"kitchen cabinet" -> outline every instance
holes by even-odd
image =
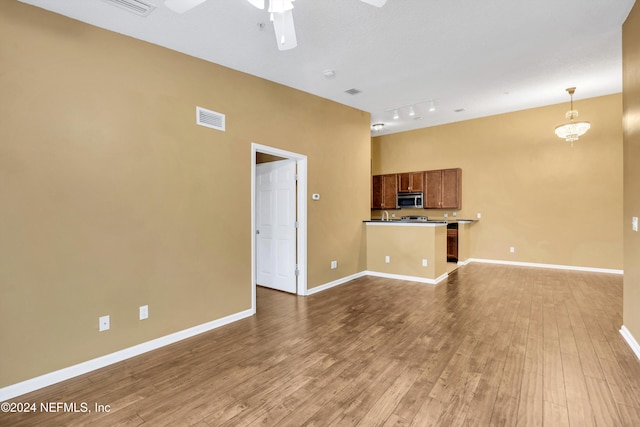
[[[377,175],[372,177],[372,209],[395,209],[397,202],[397,174],[389,174],[387,175]]]
[[[451,169],[427,171],[425,173],[424,209],[461,209],[461,168]]]
[[[447,224],[447,262],[458,262],[458,224],[454,223],[449,223],[451,224]]]
[[[422,171],[420,172],[415,172],[401,173],[397,174],[398,188],[398,192],[423,192],[424,186],[424,172]]]

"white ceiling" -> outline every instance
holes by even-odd
[[[576,100],[620,92],[622,88],[621,27],[635,0],[389,0],[383,8],[377,8],[356,0],[295,0],[293,13],[299,47],[288,51],[278,51],[267,12],[254,8],[245,0],[209,0],[184,14],[175,14],[164,6],[162,0],[141,0],[158,6],[145,18],[99,0],[20,0],[90,24],[124,34],[276,82],[372,113],[372,123],[385,123],[382,134],[391,133],[569,101],[565,88],[576,86]],[[328,69],[335,70],[335,78],[327,79],[322,73]],[[414,104],[417,119],[408,116],[409,106]],[[405,106],[399,110],[400,119],[393,120],[393,108]],[[436,111],[428,112],[429,100],[435,100]],[[353,88],[363,91],[355,96],[344,92]]]

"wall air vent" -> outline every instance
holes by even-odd
[[[146,3],[138,0],[102,0],[105,2],[120,8],[136,14],[142,16],[148,16],[155,8],[155,6]]]
[[[361,91],[357,89],[353,88],[348,90],[347,90],[344,92],[351,95],[355,95],[361,93]]]
[[[211,128],[222,131],[225,131],[225,116],[224,114],[202,108],[203,107],[196,107],[196,121],[198,125]]]

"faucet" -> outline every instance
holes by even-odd
[[[391,220],[389,218],[389,212],[385,210],[386,211],[383,211],[381,220],[383,221],[387,221]],[[386,220],[385,218],[386,216]]]

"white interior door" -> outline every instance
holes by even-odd
[[[256,165],[256,273],[257,284],[263,286],[296,294],[296,164],[295,160],[284,160],[265,163]]]

